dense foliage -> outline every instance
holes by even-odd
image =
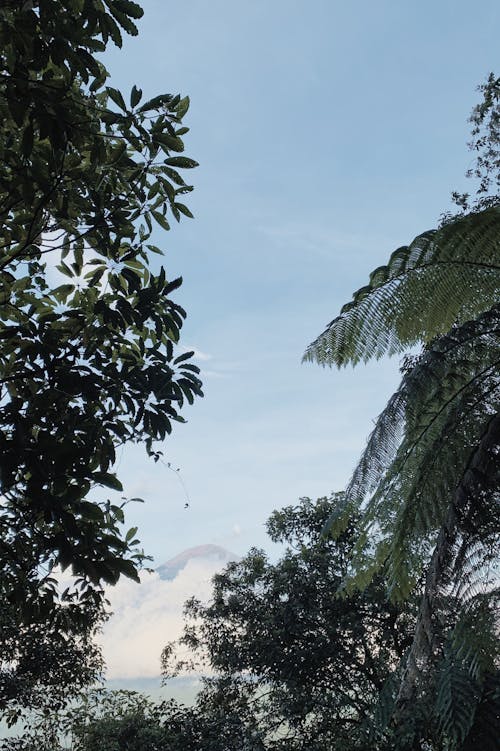
[[[390,723],[418,612],[418,596],[396,605],[387,599],[383,578],[377,575],[363,591],[354,590],[341,597],[357,534],[354,518],[336,539],[321,534],[327,519],[344,500],[343,493],[314,502],[302,498],[300,505],[275,512],[267,524],[271,540],[286,549],[274,564],[263,552],[253,549],[244,559],[230,564],[214,578],[213,597],[207,605],[193,598],[186,604],[186,624],[181,640],[164,648],[163,661],[165,676],[194,671],[206,676],[192,708],[169,701],[156,702],[135,693],[102,691],[83,693],[78,702],[57,712],[41,711],[32,716],[23,736],[4,742],[4,751],[102,751],[141,751],[186,749],[196,751],[336,751],[449,751],[453,746],[453,728],[448,728],[438,702],[449,691],[461,693],[472,655],[460,653],[449,637],[449,626],[456,616],[454,598],[443,598],[440,603],[440,626],[434,633],[435,644],[449,659],[430,680],[412,707],[411,722]],[[464,749],[489,748],[493,741],[489,728],[495,716],[495,677],[491,673],[484,682],[481,701],[475,695]],[[477,628],[486,613],[477,608],[469,622],[461,621],[462,632]],[[476,650],[474,669],[479,673],[483,667]],[[483,643],[483,660],[489,660],[489,644]]]
[[[6,604],[0,612],[0,619],[2,658],[2,670],[0,674],[0,694],[2,701],[2,721],[10,725],[17,723],[22,716],[58,711],[65,705],[69,697],[100,680],[103,670],[103,660],[99,649],[95,642],[96,631],[104,619],[102,605],[88,598],[81,604],[76,596],[67,595],[62,603],[51,604],[50,619],[43,607],[38,608],[32,607],[29,624],[21,623],[19,614]]]
[[[327,518],[341,496],[313,501],[304,498],[298,507],[288,507],[272,515],[267,528],[272,541],[287,548],[275,564],[261,551],[253,549],[243,560],[228,565],[222,573],[215,576],[212,600],[208,605],[196,600],[188,601],[186,609],[188,620],[179,645],[168,645],[164,653],[165,671],[195,667],[215,676],[205,683],[204,693],[233,711],[240,705],[251,707],[267,749],[296,749],[339,750],[390,748],[374,731],[374,718],[383,708],[378,699],[380,692],[391,695],[394,687],[394,675],[410,642],[415,612],[411,602],[401,606],[387,603],[383,581],[375,579],[363,593],[355,592],[344,598],[334,596],[348,572],[356,528],[352,523],[337,540],[322,537],[321,532]],[[190,657],[176,662],[176,649],[187,648]],[[201,660],[193,663],[193,654]]]
[[[202,394],[197,367],[189,363],[192,353],[176,348],[186,311],[170,297],[182,283],[150,260],[161,252],[153,233],[190,214],[182,196],[192,190],[180,172],[197,164],[182,154],[188,98],[165,93],[146,100],[137,85],[126,95],[109,85],[101,57],[110,42],[121,47],[123,32],[136,35],[142,8],[131,0],[7,0],[0,5],[0,643],[0,710],[12,724],[28,708],[32,715],[24,738],[3,742],[6,749],[54,751],[69,740],[74,751],[178,749],[281,751],[490,751],[496,748],[500,708],[499,650],[497,630],[498,579],[495,574],[499,529],[500,384],[499,379],[500,293],[500,80],[490,75],[472,119],[477,196],[454,195],[461,211],[394,252],[306,351],[305,359],[339,367],[420,347],[420,354],[404,359],[401,384],[379,418],[345,494],[274,513],[267,527],[272,541],[287,547],[277,563],[256,549],[215,578],[212,603],[190,600],[181,647],[191,651],[188,660],[179,658],[173,644],[164,649],[164,670],[210,669],[194,708],[128,694],[90,693],[68,708],[66,697],[98,679],[103,663],[92,638],[104,619],[104,584],[115,584],[122,574],[135,579],[143,557],[134,528],[124,532],[124,497],[113,503],[107,491],[123,492],[114,470],[117,450],[128,442],[143,443],[149,456],[160,457],[155,444],[168,436],[184,405]]]
[[[154,453],[154,441],[164,439],[180,416],[179,409],[202,393],[197,367],[188,362],[192,353],[175,351],[185,312],[170,296],[182,280],[169,278],[163,266],[153,271],[149,257],[162,251],[153,244],[154,224],[167,231],[170,219],[191,214],[180,198],[191,189],[177,170],[197,166],[195,161],[179,154],[184,150],[181,120],[188,108],[189,99],[164,93],[146,101],[135,85],[127,97],[106,83],[107,72],[99,57],[109,42],[122,46],[122,31],[136,35],[135,19],[142,17],[142,8],[130,0],[34,0],[0,4],[0,468],[2,501],[0,511],[0,592],[4,609],[0,637],[2,656],[0,687],[16,668],[28,644],[15,646],[11,635],[33,625],[53,631],[63,604],[76,621],[87,619],[89,633],[100,619],[101,583],[115,583],[122,574],[136,579],[141,558],[134,530],[123,533],[123,503],[108,501],[103,486],[119,492],[122,486],[113,471],[117,448],[128,442],[144,442],[149,453]],[[61,594],[51,572],[55,566],[71,569],[77,586]]]
[[[202,751],[227,751],[231,749],[245,749],[249,751],[264,751],[257,729],[250,719],[248,708],[243,707],[228,712],[227,707],[218,705],[216,701],[200,698],[193,707],[185,707],[172,700],[155,701],[143,695],[128,691],[110,691],[98,690],[87,692],[81,696],[78,703],[58,714],[51,713],[31,723],[23,736],[5,741],[2,747],[5,751],[100,751]]]
[[[385,576],[389,596],[395,601],[406,599],[424,578],[418,619],[395,703],[389,715],[400,729],[413,724],[416,702],[438,707],[441,739],[446,749],[473,748],[495,749],[499,710],[498,643],[495,612],[498,601],[498,580],[495,575],[499,537],[500,367],[500,205],[499,196],[500,79],[491,76],[482,88],[483,102],[473,111],[473,149],[477,151],[476,168],[470,172],[480,180],[475,203],[466,196],[454,196],[462,210],[458,216],[446,216],[441,227],[424,233],[392,254],[387,265],[374,269],[369,280],[306,351],[305,359],[340,367],[421,345],[421,355],[405,358],[402,383],[378,419],[350,483],[343,506],[334,511],[326,527],[335,534],[341,533],[353,513],[361,513],[361,528],[353,553],[346,589],[366,587],[376,573]],[[418,726],[410,732],[417,743],[422,741]],[[445,623],[446,640],[437,635]]]

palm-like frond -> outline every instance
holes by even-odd
[[[441,735],[448,739],[452,748],[456,748],[465,738],[472,727],[476,706],[480,695],[479,688],[460,662],[452,654],[447,657],[439,672],[438,677],[436,703],[436,711]]]
[[[424,590],[421,599],[414,637],[401,681],[396,706],[396,715],[399,719],[413,700],[418,683],[425,674],[434,655],[436,625],[444,594],[447,590],[453,597],[455,580],[459,581],[464,572],[463,542],[474,527],[474,520],[477,516],[477,507],[485,504],[488,510],[492,494],[498,498],[498,482],[500,446],[500,412],[489,418],[481,437],[462,470],[461,478],[450,500],[446,516],[443,521],[426,572]],[[475,557],[479,554],[484,535],[480,526],[471,537],[477,543]],[[478,674],[485,668],[476,657],[470,664],[469,672]],[[483,593],[487,602],[495,599],[495,591]],[[493,526],[498,536],[498,507],[496,522]],[[461,638],[467,637],[467,629],[462,629]],[[461,603],[455,596],[456,604],[460,607]],[[480,657],[477,647],[474,652]],[[483,560],[487,564],[488,555]],[[494,656],[489,655],[493,663]]]
[[[500,645],[496,632],[496,620],[498,604],[500,599],[500,591],[498,588],[486,593],[477,595],[461,609],[458,619],[450,634],[449,640],[451,652],[460,662],[471,678],[481,684],[494,673],[500,656]]]
[[[498,733],[500,713],[500,676],[497,672],[488,676],[483,685],[480,700],[477,706],[472,726],[459,751],[498,751]]]
[[[347,489],[342,507],[336,509],[325,529],[340,534],[353,510],[361,511],[360,531],[344,588],[364,588],[376,572],[384,569],[391,597],[404,599],[419,581],[423,589],[413,642],[401,672],[392,712],[392,724],[401,729],[414,714],[416,696],[420,696],[432,663],[434,670],[432,694],[441,714],[440,729],[447,749],[468,748],[472,738],[487,736],[495,697],[484,688],[484,677],[495,675],[495,665],[487,660],[480,644],[495,631],[482,625],[478,634],[464,628],[464,616],[480,596],[491,602],[495,575],[491,573],[500,525],[500,304],[500,206],[496,205],[453,221],[438,230],[421,234],[412,244],[393,253],[388,265],[373,271],[369,285],[361,289],[306,352],[304,359],[340,366],[404,350],[419,342],[425,344],[421,355],[408,361],[400,386],[379,417]],[[443,601],[453,630],[444,657],[439,658]]]
[[[359,583],[364,583],[363,559],[369,561],[372,572],[388,560],[389,583],[397,594],[405,596],[415,574],[415,559],[421,557],[421,546],[432,532],[441,528],[452,495],[460,481],[461,475],[491,416],[500,409],[500,306],[495,306],[477,319],[454,327],[449,334],[431,343],[416,363],[404,376],[398,389],[379,418],[346,492],[343,512],[331,518],[330,527],[334,533],[338,532],[353,509],[362,506],[365,499],[362,530],[356,551],[355,567]]]
[[[308,346],[303,359],[326,365],[343,366],[404,351],[419,342],[425,343],[449,331],[451,325],[475,318],[498,301],[500,289],[500,208],[499,205],[456,219],[436,230],[427,231],[415,238],[411,244],[400,248],[393,253],[388,264],[375,269],[370,276],[369,283],[354,294],[352,301],[343,306],[340,315],[329,324],[321,335]]]
[[[497,738],[500,702],[497,664],[499,649],[495,626],[495,616],[490,597],[478,597],[472,604],[462,610],[458,620],[449,637],[442,659],[437,667],[434,711],[440,733],[450,749],[497,748],[490,739]],[[482,735],[484,745],[472,746],[471,741]]]

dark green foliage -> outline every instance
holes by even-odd
[[[226,751],[230,749],[252,751],[265,751],[258,733],[250,721],[248,708],[241,707],[239,713],[202,696],[193,707],[183,707],[172,700],[156,702],[143,695],[128,691],[107,691],[99,690],[83,694],[77,703],[58,715],[51,714],[32,723],[23,736],[3,743],[3,751],[111,751],[210,751]]]
[[[500,94],[500,78],[491,73],[486,82],[478,87],[482,95],[482,99],[474,109],[470,118],[472,125],[472,139],[468,147],[476,154],[475,163],[467,172],[467,176],[478,180],[477,197],[475,201],[471,203],[469,194],[459,194],[455,191],[452,195],[455,202],[464,212],[485,207],[496,204],[500,186],[500,118],[499,114]]]
[[[77,579],[74,613],[88,613],[85,592],[98,603],[102,598],[101,583],[115,583],[122,574],[136,579],[142,558],[135,536],[123,534],[123,503],[107,500],[107,489],[120,492],[123,486],[113,472],[117,449],[127,442],[142,442],[154,456],[154,442],[164,440],[176,422],[182,422],[181,408],[202,393],[197,368],[175,349],[186,312],[171,297],[182,281],[169,277],[163,267],[152,269],[148,258],[162,251],[154,244],[153,227],[169,229],[169,219],[191,214],[179,199],[191,190],[178,170],[197,166],[191,158],[173,156],[184,151],[181,121],[189,106],[188,98],[164,93],[146,102],[135,85],[128,97],[106,84],[107,72],[97,57],[110,41],[120,46],[123,32],[137,34],[136,22],[143,10],[131,0],[34,0],[30,2],[2,2],[0,9],[0,472],[2,499],[0,522],[0,594],[20,630],[45,618],[49,624],[60,597],[51,575],[52,567],[69,568]]]
[[[493,675],[488,675],[483,685],[479,704],[477,707],[473,723],[462,744],[461,751],[475,751],[480,748],[483,751],[495,751],[498,747],[498,729],[500,726],[500,679],[498,672]]]
[[[459,217],[438,229],[425,232],[414,239],[410,245],[399,248],[392,254],[387,265],[375,269],[370,276],[369,283],[354,294],[352,301],[344,305],[339,316],[332,321],[321,335],[307,348],[304,359],[339,367],[408,350],[411,346],[421,343],[427,344],[436,336],[444,334],[455,324],[463,323],[486,311],[497,302],[500,286],[500,207],[494,206],[479,212]]]
[[[188,622],[181,643],[217,676],[206,682],[205,693],[230,708],[239,702],[251,707],[257,718],[268,749],[388,749],[385,739],[373,736],[371,728],[380,689],[398,668],[401,659],[410,643],[414,609],[411,603],[400,607],[387,602],[383,582],[378,578],[362,593],[356,592],[344,599],[335,596],[348,570],[355,529],[352,522],[337,540],[321,538],[321,530],[333,507],[342,497],[337,496],[313,502],[303,498],[300,505],[275,512],[268,522],[268,532],[273,542],[287,546],[279,560],[273,564],[262,551],[253,550],[241,561],[229,565],[222,574],[215,576],[212,602],[206,606],[195,599],[187,603]],[[176,663],[174,645],[169,645],[164,654],[165,671],[198,666],[190,661]]]
[[[332,514],[324,530],[341,535],[353,513],[361,513],[360,533],[353,548],[351,568],[344,583],[345,591],[364,590],[377,572],[385,577],[389,595],[395,601],[404,601],[414,590],[421,591],[419,611],[412,642],[391,705],[381,697],[380,725],[393,726],[398,748],[424,748],[430,727],[434,744],[447,750],[471,748],[472,738],[491,738],[499,729],[491,686],[498,678],[498,638],[493,614],[498,601],[494,565],[498,559],[500,478],[500,307],[500,244],[499,163],[500,81],[492,75],[482,89],[484,100],[473,112],[473,149],[479,154],[472,175],[480,180],[474,205],[464,196],[454,196],[463,213],[454,217],[447,216],[440,228],[420,234],[411,244],[394,252],[387,265],[374,269],[368,282],[306,351],[305,359],[338,367],[422,345],[421,354],[404,360],[402,383],[381,414],[348,487],[343,507]]]
[[[460,483],[470,455],[478,443],[493,413],[500,405],[498,378],[500,334],[500,309],[496,306],[474,320],[452,328],[449,333],[431,343],[420,357],[409,361],[399,388],[379,417],[347,490],[346,517],[368,495],[370,500],[364,505],[363,532],[355,549],[359,569],[358,582],[364,581],[364,563],[373,571],[385,564],[391,593],[396,597],[406,596],[420,568],[418,561],[430,532],[441,527],[447,513],[450,497]],[[462,503],[461,515],[469,548],[478,541],[474,530],[480,527],[483,547],[488,548],[493,544],[498,526],[498,518],[490,496],[483,494]],[[483,467],[475,466],[475,485],[495,481],[495,466],[486,460]],[[342,527],[341,515],[331,522],[333,530]]]
[[[29,613],[29,625],[23,623],[23,612],[4,603],[0,612],[1,646],[0,694],[2,701],[2,720],[10,726],[14,724],[26,713],[56,711],[66,704],[68,697],[99,680],[104,669],[100,651],[94,641],[96,631],[105,619],[102,606],[93,592],[87,591],[80,593],[67,591],[56,605],[39,599],[26,604],[26,609]]]

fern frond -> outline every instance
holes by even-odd
[[[500,646],[496,631],[496,620],[500,594],[499,589],[477,596],[462,609],[458,620],[450,634],[450,642],[453,652],[474,680],[481,683],[487,675],[491,675],[495,672],[500,656]]]
[[[369,283],[354,294],[352,301],[343,306],[341,312],[307,348],[303,360],[317,362],[322,365],[335,365],[339,367],[404,351],[418,343],[427,343],[437,336],[445,334],[453,325],[474,318],[497,302],[500,290],[500,206],[490,208],[458,218],[437,230],[430,230],[418,236],[410,245],[400,248],[393,253],[387,265],[375,269],[370,276]]]
[[[489,748],[488,739],[498,734],[499,722],[500,697],[497,664],[499,648],[496,630],[494,607],[491,596],[479,598],[461,612],[458,621],[449,636],[443,659],[438,667],[435,707],[440,731],[448,746],[453,749]],[[483,735],[485,745],[471,746],[471,741]]]
[[[421,414],[426,414],[429,404],[437,403],[439,396],[453,395],[467,380],[473,369],[479,370],[483,363],[487,362],[486,367],[493,365],[500,343],[500,306],[495,306],[474,321],[469,321],[429,345],[412,369],[406,373],[399,387],[379,417],[346,491],[348,500],[360,502],[375,489],[393,461],[404,434],[405,424],[412,418],[414,434]]]
[[[477,527],[471,532],[462,530],[459,543],[456,547],[456,552],[453,567],[450,571],[450,578],[454,583],[450,593],[459,601],[466,604],[474,602],[477,598],[494,593],[500,574],[498,563],[498,550],[500,522],[499,516],[500,498],[497,498],[492,515],[492,520],[488,519],[486,527],[492,527],[483,531],[482,527]],[[484,497],[478,499],[474,511],[488,509],[489,505]],[[470,519],[468,517],[466,526],[469,526]]]
[[[428,559],[422,546],[428,544],[428,536],[441,527],[449,502],[473,451],[493,413],[500,410],[500,382],[497,375],[500,367],[500,307],[496,306],[475,320],[453,328],[449,335],[433,342],[414,366],[404,376],[400,387],[379,418],[349,485],[344,500],[346,514],[362,507],[361,533],[354,552],[354,568],[357,585],[366,580],[366,563],[373,573],[388,560],[389,586],[400,596],[406,596],[419,573],[418,560]],[[341,526],[337,509],[329,520],[333,533]],[[491,509],[485,515],[491,522],[495,517]],[[489,472],[493,480],[494,468],[490,467]],[[492,531],[499,528],[493,522]]]
[[[438,675],[436,699],[436,712],[441,735],[447,739],[450,747],[455,748],[462,743],[472,727],[476,708],[480,697],[480,690],[476,682],[464,668],[461,662],[456,659],[454,654],[450,649]]]
[[[419,678],[425,672],[432,654],[435,637],[435,619],[442,601],[441,588],[447,581],[462,528],[478,500],[484,495],[488,495],[490,475],[498,470],[498,456],[500,452],[500,412],[490,418],[479,441],[462,470],[462,476],[450,501],[446,516],[443,522],[426,573],[425,586],[422,596],[413,640],[399,689],[395,715],[401,715],[413,699]]]
[[[371,716],[367,717],[364,725],[367,729],[368,739],[373,745],[377,739],[384,736],[388,729],[392,718],[399,680],[396,673],[392,673],[388,677],[379,693]]]
[[[481,697],[476,710],[473,724],[459,751],[498,751],[498,739],[500,723],[500,673],[497,671],[487,677],[484,683]]]

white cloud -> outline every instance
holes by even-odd
[[[111,679],[146,677],[155,677],[161,674],[160,657],[163,647],[180,636],[183,622],[182,615],[184,602],[193,595],[208,601],[211,591],[211,578],[225,564],[212,558],[204,558],[189,561],[184,569],[171,581],[162,580],[157,573],[142,572],[140,585],[124,578],[107,592],[113,614],[99,637],[107,667],[107,677]]]

